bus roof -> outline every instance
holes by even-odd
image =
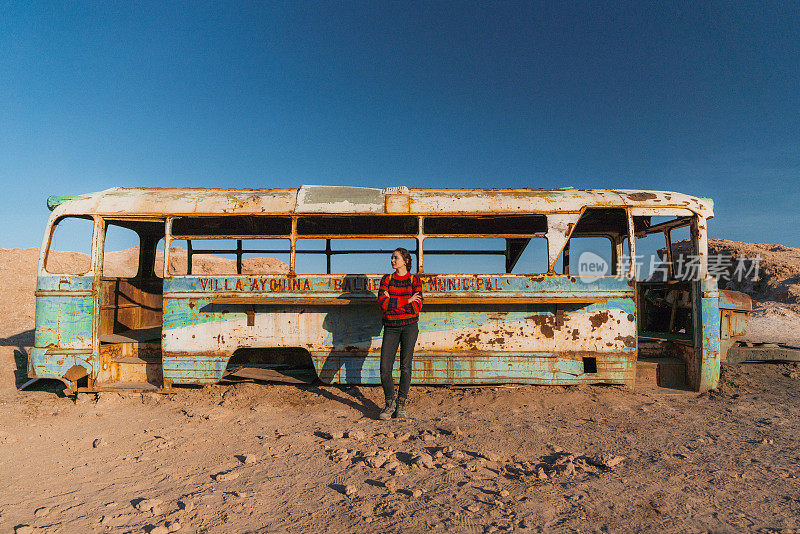
[[[293,189],[221,189],[113,188],[98,192],[71,196],[50,196],[48,206],[56,216],[86,214],[133,216],[251,214],[406,214],[410,215],[560,213],[580,212],[583,207],[618,208],[633,207],[654,209],[653,216],[659,211],[687,210],[707,218],[713,217],[713,200],[703,197],[695,197],[675,192],[611,189],[412,189],[401,187],[384,189],[341,186],[312,186]]]

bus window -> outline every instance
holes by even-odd
[[[156,252],[154,264],[154,275],[158,278],[163,278],[165,250],[165,241],[162,237],[158,242],[156,246]]]
[[[618,262],[618,267],[617,272],[621,274],[629,274],[631,265],[630,240],[627,236],[621,239],[621,245],[619,249]]]
[[[326,242],[331,240],[319,239],[299,239],[296,243],[295,266],[295,272],[298,274],[319,274],[327,272],[326,259]]]
[[[131,278],[136,276],[139,271],[139,254],[140,240],[139,236],[134,230],[109,223],[106,230],[103,258],[103,277]]]
[[[363,274],[386,273],[392,272],[390,260],[393,251],[400,247],[405,248],[411,252],[413,264],[411,272],[417,272],[417,259],[415,254],[416,240],[395,238],[391,239],[331,239],[331,246],[333,253],[331,261],[331,274]]]
[[[265,236],[288,236],[291,232],[291,217],[282,217],[249,215],[247,216],[216,216],[194,217],[178,217],[173,220],[171,233],[175,236]]]
[[[285,239],[252,239],[246,240],[216,239],[184,240],[179,239],[171,241],[170,252],[170,275],[225,275],[248,274],[274,274],[287,273],[289,269],[290,241]]]
[[[678,277],[677,271],[685,272],[686,268],[693,269],[691,263],[697,261],[696,250],[691,240],[690,221],[687,217],[679,218],[672,216],[634,216],[634,226],[637,234],[636,241],[636,251],[638,267],[637,274],[637,279],[654,282],[662,282]],[[683,257],[678,264],[678,253],[673,260],[677,262],[670,267],[670,257],[667,251],[667,238],[664,231],[669,232],[673,252],[679,252]],[[679,241],[683,241],[680,245],[674,246]]]
[[[416,261],[416,239],[388,238],[386,239],[301,239],[297,241],[296,248],[295,272],[299,274],[368,274],[385,273],[391,271],[390,258],[393,251],[399,247],[405,248],[410,251],[414,262]],[[416,264],[412,268],[413,273],[416,269]]]
[[[569,274],[576,275],[604,276],[613,274],[614,270],[613,255],[613,243],[608,237],[600,236],[593,237],[577,237],[569,239]]]
[[[83,274],[89,271],[91,267],[91,259],[93,228],[94,222],[91,217],[70,216],[59,219],[55,226],[46,257],[45,270],[52,274]]]
[[[517,235],[534,234],[544,234],[547,230],[547,221],[544,215],[509,215],[504,216],[486,216],[464,217],[444,216],[424,217],[424,230],[426,235],[479,235],[483,236],[509,234]]]
[[[616,266],[614,262],[614,250],[616,241],[628,235],[628,222],[626,210],[617,208],[589,208],[585,209],[554,267],[556,272],[573,275],[603,276],[616,274]]]
[[[290,261],[290,240],[268,239],[264,240],[242,240],[242,248],[243,248],[241,274],[269,274],[288,273]],[[247,251],[252,249],[252,253]]]
[[[506,273],[505,257],[506,251],[505,240],[501,238],[475,238],[426,238],[423,243],[423,254],[424,260],[423,269],[425,273],[463,273],[467,274],[480,273]]]
[[[524,273],[533,274],[546,273],[548,269],[548,244],[546,239],[542,238],[532,238],[525,246],[517,260],[512,265],[508,262],[507,266],[512,266],[511,273]],[[509,240],[509,252],[514,250],[515,240]],[[513,261],[513,256],[508,260]]]
[[[418,232],[418,218],[411,216],[396,216],[392,215],[384,216],[365,215],[345,216],[326,216],[305,216],[298,219],[297,226],[297,235],[302,236],[324,236],[328,235],[345,237],[362,236],[398,235],[415,236]]]
[[[398,215],[307,215],[297,219],[297,235],[302,238],[296,242],[295,273],[358,274],[371,274],[389,272],[391,269],[389,261],[392,251],[399,247],[406,248],[415,256],[416,240],[412,237],[418,234],[419,220],[416,216]]]
[[[694,252],[694,246],[691,239],[691,233],[689,225],[677,228],[672,228],[669,233],[669,238],[671,246],[673,266],[673,277],[678,279],[690,281],[692,279],[697,277],[697,271],[699,268],[699,260]],[[662,254],[667,253],[665,249]]]

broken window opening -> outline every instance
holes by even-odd
[[[695,244],[691,238],[691,225],[692,217],[654,216],[633,216],[636,235],[637,273],[637,279],[649,282],[665,282],[669,280],[685,279],[698,269],[699,259]],[[679,240],[688,239],[678,247],[674,247],[675,237]],[[674,252],[680,251],[680,258]]]
[[[91,260],[93,240],[94,219],[89,216],[67,216],[59,219],[53,228],[45,262],[45,270],[51,274],[64,274],[79,275],[87,273],[91,268]]]
[[[477,238],[426,238],[423,243],[424,272],[437,274],[450,273],[476,274],[481,273],[506,273],[506,241],[501,238]]]
[[[626,209],[617,208],[588,208],[583,212],[560,253],[561,261],[555,261],[553,268],[558,274],[593,276],[616,276],[618,272],[618,247],[617,243],[628,235],[628,222]]]
[[[261,274],[284,274],[289,272],[290,250],[290,243],[289,239],[190,240],[172,239],[170,247],[170,275],[238,275]]]
[[[405,248],[411,253],[413,265],[410,272],[416,272],[418,264],[416,239],[389,238],[385,239],[363,238],[351,238],[349,239],[301,239],[297,241],[295,253],[295,272],[305,274],[323,273],[328,274],[373,274],[391,272],[390,258],[395,249],[400,247]]]

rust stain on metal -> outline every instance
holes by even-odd
[[[592,325],[593,329],[597,329],[603,324],[609,321],[610,317],[608,311],[602,311],[590,317],[590,321]]]
[[[628,335],[630,336],[618,336],[614,339],[616,340],[621,341],[625,344],[626,347],[635,347],[636,345],[636,338],[633,336]]]
[[[557,327],[556,316],[534,315],[528,317],[535,325],[539,327],[543,335],[547,338],[554,338],[554,329]]]
[[[657,199],[657,195],[653,193],[645,192],[638,192],[634,193],[631,193],[627,195],[630,200],[638,201],[651,200]]]

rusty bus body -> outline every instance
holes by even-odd
[[[70,390],[143,389],[167,390],[177,384],[215,384],[243,351],[267,348],[308,359],[315,375],[325,383],[379,384],[381,320],[375,297],[381,274],[331,274],[331,257],[345,252],[330,247],[338,239],[384,239],[392,251],[394,239],[411,239],[425,297],[413,367],[414,384],[487,384],[508,382],[542,384],[610,383],[634,387],[640,341],[648,357],[668,355],[681,359],[689,388],[702,391],[718,385],[722,342],[741,332],[721,332],[721,306],[727,327],[742,314],[746,298],[722,297],[707,269],[707,220],[713,216],[713,201],[676,193],[626,190],[449,190],[304,186],[298,189],[242,190],[190,189],[111,189],[97,193],[47,199],[52,212],[41,249],[38,271],[35,345],[29,359],[29,376],[62,380]],[[657,291],[681,286],[691,296],[688,325],[679,334],[659,336],[646,331],[641,302],[648,283],[635,281],[635,262],[624,263],[624,256],[635,257],[637,237],[662,232],[668,245],[672,229],[688,226],[700,261],[698,281],[670,281],[649,285]],[[505,250],[480,252],[504,255],[505,273],[425,273],[425,258],[438,254],[465,254],[465,250],[426,250],[426,239],[485,238],[505,239]],[[65,275],[47,267],[54,228],[69,217],[88,218],[92,226],[91,258],[86,272]],[[128,228],[139,237],[139,267],[127,277],[105,276],[103,257],[106,230],[113,226]],[[609,239],[612,272],[588,279],[569,272],[570,242],[586,235]],[[246,272],[246,253],[271,254],[275,249],[243,249],[242,242],[285,239],[289,259],[287,273]],[[209,252],[201,245],[222,238],[235,242],[236,271],[226,275],[193,273],[193,259]],[[527,245],[539,238],[547,244],[547,272],[512,273]],[[326,273],[296,274],[296,257],[311,253],[325,255]],[[301,245],[305,239],[324,240],[326,249],[311,251]],[[186,243],[185,261],[175,253],[177,242]],[[666,223],[650,224],[653,216],[672,218]],[[161,258],[156,246],[163,238],[164,252]]]

